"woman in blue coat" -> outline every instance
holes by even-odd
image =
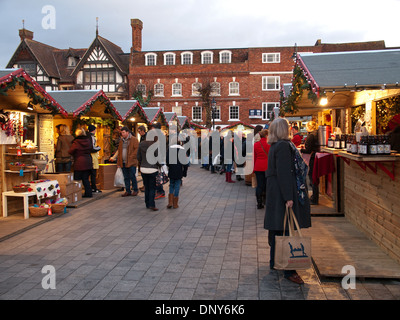
[[[283,224],[285,212],[287,207],[291,207],[298,221],[300,228],[307,228],[311,226],[310,204],[306,184],[302,185],[301,192],[298,186],[298,180],[296,180],[295,155],[295,146],[290,142],[289,124],[288,120],[284,118],[277,118],[270,124],[268,138],[268,143],[271,145],[268,156],[268,168],[266,172],[266,210],[264,222],[264,228],[269,230],[268,237],[270,248],[270,268],[274,268],[275,242],[275,236],[279,236],[283,235]],[[287,279],[296,283],[300,284],[304,283],[295,270],[285,270],[284,274]]]

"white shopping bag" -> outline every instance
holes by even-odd
[[[114,182],[114,186],[117,187],[123,187],[125,186],[123,173],[121,168],[119,167],[116,172],[115,175]]]

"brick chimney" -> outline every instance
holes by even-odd
[[[132,35],[132,42],[131,53],[132,51],[136,51],[140,52],[142,48],[142,35],[143,23],[141,20],[137,19],[131,19]]]
[[[28,30],[24,28],[19,30],[19,35],[22,42],[25,39],[33,40],[33,32]]]

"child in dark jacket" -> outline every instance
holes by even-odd
[[[182,178],[187,176],[188,162],[188,158],[185,150],[179,143],[178,139],[174,136],[170,141],[170,146],[168,150],[167,155],[168,176],[170,180],[169,191],[169,195],[167,208],[178,208],[179,194]]]

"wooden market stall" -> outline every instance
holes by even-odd
[[[161,129],[166,133],[167,129],[169,125],[163,112],[161,107],[145,107],[143,109],[149,121],[149,124],[160,123],[161,125]]]
[[[229,130],[236,132],[239,131],[245,134],[246,135],[251,132],[255,129],[255,127],[249,124],[247,124],[241,121],[239,121],[230,125],[223,128],[222,128],[221,132],[225,135],[228,129]]]
[[[190,129],[190,122],[188,117],[186,116],[178,116],[178,119],[181,130]]]
[[[181,129],[180,123],[177,114],[174,112],[164,112],[164,115],[170,127],[172,125],[176,127],[179,132]]]
[[[200,125],[196,123],[189,121],[189,128],[195,131],[196,131],[198,137],[200,137],[202,132],[202,131],[206,131],[208,135],[209,130],[208,128]]]
[[[54,130],[56,130],[56,126],[61,123],[66,124],[71,128],[72,135],[78,127],[83,127],[86,131],[90,124],[97,126],[96,134],[97,144],[102,148],[99,152],[99,170],[97,170],[97,177],[96,181],[100,190],[109,189],[114,189],[113,182],[116,165],[104,164],[111,156],[115,148],[112,139],[113,129],[117,127],[122,120],[121,115],[104,92],[101,90],[97,91],[89,90],[70,90],[66,91],[54,91],[50,92],[51,96],[59,102],[64,108],[68,110],[68,119],[55,118],[54,123]]]
[[[122,123],[128,127],[136,137],[140,140],[140,136],[137,130],[138,127],[142,125],[146,127],[146,130],[149,123],[149,119],[148,119],[146,114],[141,106],[137,100],[113,100],[112,102],[115,107],[122,116]]]
[[[398,113],[396,103],[400,96],[400,50],[390,50],[315,54],[305,55],[298,55],[291,90],[282,103],[283,114],[311,115],[322,125],[329,126],[331,132],[341,132],[343,136],[337,135],[332,138],[346,138],[341,147],[331,148],[322,144],[322,153],[331,155],[336,158],[335,182],[334,191],[338,208],[344,213],[345,217],[361,230],[387,254],[400,263],[400,198],[398,194],[400,187],[399,171],[400,167],[400,154],[385,150],[387,138],[384,129],[387,124],[385,115]],[[354,149],[347,149],[348,145]]]
[[[119,121],[122,121],[122,117],[105,93],[101,90],[97,91],[91,90],[68,90],[64,91],[51,91],[48,93],[68,111],[68,119],[63,119],[57,116],[54,118],[54,131],[56,135],[56,125],[63,123],[69,126],[73,135],[77,128],[82,127],[86,130],[89,124],[94,124],[97,128],[96,133],[97,143],[101,148],[99,162],[102,163],[111,156],[113,149],[111,138],[113,128],[117,125]]]
[[[53,116],[60,113],[60,117],[66,117],[67,113],[61,105],[54,99],[33,79],[22,69],[6,69],[0,71],[0,117],[1,121],[0,136],[0,172],[1,178],[0,191],[2,195],[0,201],[3,215],[7,216],[7,212],[24,211],[24,217],[29,218],[28,203],[39,199],[36,189],[32,189],[33,183],[38,178],[38,173],[49,170],[54,152],[53,134],[52,127]],[[41,194],[41,199],[51,195],[49,194]],[[25,192],[19,192],[23,190],[22,185],[27,186]],[[24,206],[20,203],[22,197]],[[53,186],[52,191],[58,190]]]

